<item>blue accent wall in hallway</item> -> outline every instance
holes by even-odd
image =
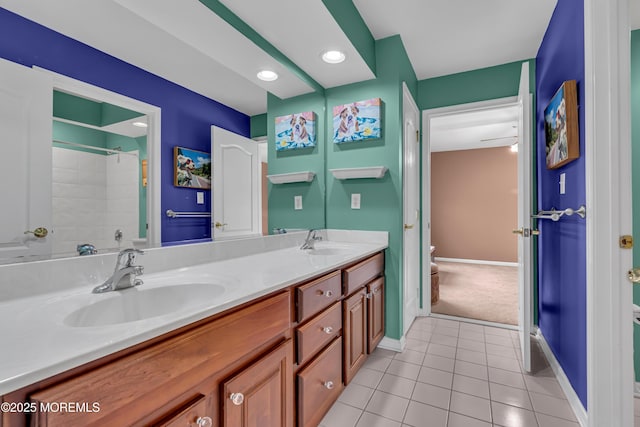
[[[249,116],[162,78],[24,18],[0,7],[0,57],[30,67],[35,65],[162,108],[161,149],[162,175],[160,179],[162,212],[168,209],[187,211],[197,211],[208,210],[210,191],[205,191],[206,205],[196,205],[196,190],[173,187],[173,147],[178,145],[201,151],[210,151],[210,126],[215,125],[247,137],[250,135],[250,120]],[[209,219],[189,219],[173,220],[162,215],[162,239],[165,244],[211,238]]]
[[[563,209],[569,207],[575,209],[586,203],[584,147],[584,80],[585,66],[584,43],[584,6],[582,1],[570,0],[559,0],[536,58],[537,107],[537,137],[538,209]],[[587,402],[586,293],[586,221],[574,215],[555,222],[544,220],[538,221],[540,232],[538,248],[539,328],[586,409]],[[565,80],[577,80],[580,158],[555,170],[547,170],[545,162],[544,110],[557,90]],[[559,181],[561,172],[566,174],[566,195],[559,194]]]

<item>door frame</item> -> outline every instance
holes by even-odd
[[[466,112],[501,107],[518,106],[518,96],[513,96],[476,102],[455,105],[424,110],[422,112],[422,188],[421,192],[422,202],[422,261],[422,298],[419,316],[431,316],[431,303],[430,270],[431,256],[430,251],[423,249],[430,247],[431,239],[431,148],[430,139],[431,119]]]
[[[411,108],[415,113],[416,122],[415,125],[417,131],[420,132],[420,111],[405,82],[402,83],[403,100],[403,114],[402,123],[403,137],[402,141],[403,147],[403,154],[402,158],[403,170],[403,270],[403,284],[407,279],[407,273],[410,268],[414,270],[415,276],[417,280],[417,294],[415,312],[417,317],[420,313],[420,289],[421,285],[420,274],[421,264],[418,256],[418,262],[415,266],[409,265],[406,261],[407,257],[406,254],[407,250],[406,246],[404,224],[407,206],[407,200],[409,200],[408,187],[405,182],[409,179],[405,173],[405,149],[406,138],[411,136],[405,135],[406,125],[408,119],[407,114],[406,107]],[[416,146],[416,166],[417,173],[415,186],[418,190],[418,197],[417,206],[418,214],[414,224],[419,229],[421,221],[420,208],[420,154],[419,137],[415,144]],[[403,285],[403,336],[407,332],[410,325],[404,325],[406,317],[404,313],[407,301]],[[418,230],[418,247],[413,249],[420,251],[420,230]]]
[[[632,233],[630,81],[630,49],[629,0],[584,0],[585,51],[585,101],[580,103],[585,107],[585,169],[587,214],[586,218],[587,294],[587,425],[594,427],[604,425],[633,425],[634,410],[633,397],[634,382],[633,353],[632,288],[626,278],[626,271],[633,266],[632,251],[619,248],[619,236]]]
[[[45,74],[51,77],[53,81],[52,90],[56,89],[78,95],[98,101],[102,101],[146,114],[148,118],[147,137],[147,158],[149,159],[147,172],[148,182],[152,183],[151,188],[147,190],[147,247],[159,246],[161,242],[161,185],[161,108],[132,98],[125,95],[110,91],[40,67],[34,66],[34,70]]]

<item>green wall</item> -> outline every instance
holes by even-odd
[[[518,95],[522,61],[509,63],[471,71],[418,81],[418,103],[420,110],[444,107],[508,97],[513,97]],[[536,209],[537,203],[536,149],[535,150],[536,133],[535,118],[536,104],[535,59],[529,59],[529,87],[532,101],[531,110],[532,133],[531,138],[531,181],[532,185],[531,194],[531,203],[532,209]],[[536,325],[538,318],[537,287],[537,269],[533,268],[533,274],[534,302],[533,300],[534,322]],[[533,239],[533,265],[537,266],[537,241]],[[536,228],[535,222],[531,225]]]
[[[274,185],[269,182],[269,189],[268,202],[269,210],[268,214],[269,230],[276,228],[325,228],[325,154],[326,148],[325,139],[325,99],[323,95],[315,93],[300,96],[283,100],[269,93],[267,98],[268,175],[294,172],[309,171],[315,172],[316,176],[311,183],[294,183]],[[303,149],[276,151],[275,146],[275,118],[280,116],[307,111],[313,111],[316,115],[316,146]],[[303,202],[303,210],[294,210],[294,199],[295,195],[301,195]]]
[[[58,91],[54,91],[53,96],[53,116],[99,127],[105,126],[138,117],[143,116],[143,114],[107,103],[94,101],[84,98]]]
[[[267,113],[251,116],[250,121],[250,134],[251,138],[261,137],[267,135]]]
[[[631,31],[631,120],[632,126],[631,130],[632,148],[632,165],[640,165],[640,30]],[[632,172],[633,204],[633,235],[635,242],[640,242],[640,199],[640,168],[634,167]],[[634,324],[634,364],[636,381],[640,381],[640,326]],[[639,247],[640,243],[636,243],[633,253],[633,265],[636,266],[640,265],[640,251]],[[640,306],[640,287],[633,285],[633,302]]]
[[[386,336],[398,340],[402,335],[402,224],[402,82],[406,81],[415,98],[417,91],[417,81],[399,35],[375,41],[376,57],[385,59],[376,63],[377,78],[368,81],[327,89],[324,94],[313,94],[282,100],[272,95],[268,96],[268,138],[269,174],[307,170],[312,170],[318,174],[311,184],[269,185],[269,227],[308,228],[322,227],[340,229],[389,231],[389,247],[386,251],[386,281],[385,302]],[[333,106],[378,97],[382,99],[382,138],[370,141],[333,144],[331,137],[333,133],[331,115]],[[313,110],[318,116],[318,145],[312,149],[276,153],[274,143],[274,120],[276,116]],[[383,179],[336,180],[327,170],[335,168],[371,166],[387,166],[389,170]],[[350,210],[350,197],[352,193],[361,193],[361,210]],[[293,211],[293,198],[294,194],[302,194],[304,210]]]
[[[418,83],[418,104],[421,110],[461,104],[506,97],[517,96],[518,92],[522,61],[514,62],[466,72],[423,80]],[[530,71],[530,91],[535,97],[535,60],[531,59],[529,63]]]

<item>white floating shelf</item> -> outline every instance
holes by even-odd
[[[310,171],[305,171],[301,172],[287,173],[282,174],[266,175],[272,184],[280,184],[300,182],[310,182],[314,179],[315,173]]]
[[[336,179],[344,180],[345,179],[373,178],[382,178],[385,174],[388,168],[384,166],[375,166],[371,167],[348,168],[334,169],[330,170]]]

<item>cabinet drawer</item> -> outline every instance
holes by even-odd
[[[337,271],[296,288],[296,302],[297,310],[296,321],[302,322],[314,315],[338,300],[341,296],[342,288],[340,272]]]
[[[208,406],[206,396],[200,395],[189,403],[181,410],[172,416],[156,424],[160,427],[174,427],[197,426],[199,422],[205,424],[207,416],[212,422],[216,418],[211,414],[207,414]]]
[[[33,415],[32,425],[62,425],[69,427],[106,423],[113,425],[131,425],[131,420],[139,419],[152,412],[171,405],[174,397],[188,392],[204,380],[251,353],[255,348],[286,334],[290,327],[290,292],[283,292],[207,323],[203,325],[75,377],[34,393],[30,397],[33,402],[100,402],[100,412],[88,414],[80,412],[39,412]]]
[[[339,336],[333,343],[305,368],[298,375],[298,426],[310,427],[317,426],[328,410],[343,390],[341,362],[342,356],[342,340]]]
[[[330,308],[313,318],[306,324],[297,328],[296,332],[297,350],[297,360],[299,365],[301,365],[310,359],[319,350],[341,333],[342,327],[342,315],[339,301]]]
[[[344,270],[343,272],[344,290],[344,295],[349,295],[383,273],[384,269],[384,254],[381,252],[365,260]]]

